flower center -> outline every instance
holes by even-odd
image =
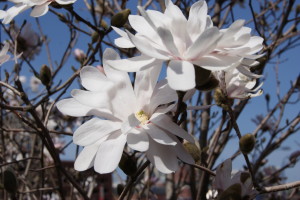
[[[148,123],[149,118],[143,110],[140,111],[136,113],[135,112],[135,117],[140,121],[142,125],[144,125]]]

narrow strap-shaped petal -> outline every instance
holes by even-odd
[[[176,143],[173,139],[169,137],[167,133],[155,125],[151,123],[147,124],[142,126],[144,129],[152,139],[158,143],[165,145],[172,145],[172,146],[176,145]]]
[[[99,147],[99,144],[95,144],[87,146],[80,152],[80,153],[76,159],[74,165],[75,170],[80,171],[84,171],[90,168],[94,165],[94,161],[97,151]]]
[[[207,5],[205,1],[204,0],[200,0],[193,4],[190,9],[189,16],[187,24],[187,27],[188,31],[187,31],[191,37],[192,41],[195,41],[198,36],[201,35],[206,27],[207,17]]]
[[[36,5],[33,9],[30,15],[33,17],[39,17],[44,15],[48,12],[49,8],[49,3],[50,5],[51,1],[40,5]]]
[[[143,129],[144,128],[134,128],[128,133],[127,138],[127,142],[128,146],[134,150],[138,151],[143,152],[147,151],[149,148],[149,138],[147,134]]]

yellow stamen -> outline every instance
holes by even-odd
[[[140,121],[142,125],[144,125],[148,122],[149,118],[143,110],[140,111],[135,114],[136,118]]]

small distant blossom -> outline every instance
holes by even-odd
[[[72,98],[62,100],[57,103],[57,108],[63,113],[74,117],[94,115],[95,117],[82,124],[75,132],[73,138],[74,143],[85,147],[75,161],[75,169],[80,171],[85,170],[93,166],[96,171],[100,173],[109,173],[116,169],[121,158],[124,147],[126,143],[131,149],[145,153],[147,157],[151,162],[160,172],[169,173],[176,171],[178,167],[178,158],[187,163],[194,163],[193,158],[186,152],[177,136],[194,143],[194,138],[176,124],[171,119],[166,113],[172,109],[177,98],[176,92],[169,87],[165,80],[156,83],[162,66],[156,66],[136,73],[135,83],[133,88],[129,77],[126,72],[118,71],[110,67],[107,61],[110,60],[120,59],[117,53],[111,49],[107,49],[104,53],[103,59],[104,61],[104,73],[92,66],[85,66],[81,71],[80,76],[82,85],[86,90],[80,90],[76,89],[71,92]]]
[[[41,83],[40,79],[36,78],[38,77],[32,76],[30,80],[30,87],[33,93],[34,92],[38,92],[39,88],[39,87],[41,84]]]
[[[129,32],[125,32],[118,28],[112,27],[121,37],[115,40],[115,44],[122,48],[131,48],[136,47],[142,54],[136,57],[120,60],[109,61],[110,65],[117,69],[131,72],[143,70],[153,66],[153,62],[162,64],[163,61],[168,61],[167,74],[168,83],[172,89],[186,91],[195,87],[195,71],[194,67],[201,67],[209,70],[216,71],[238,66],[245,58],[250,59],[255,59],[261,56],[255,54],[262,49],[263,38],[256,36],[252,37],[250,33],[251,29],[243,26],[245,20],[237,20],[227,29],[219,29],[214,27],[210,17],[207,13],[208,9],[206,2],[202,0],[195,3],[191,6],[188,19],[186,19],[179,7],[173,4],[171,0],[166,0],[166,8],[164,13],[152,10],[145,11],[142,7],[138,7],[142,16],[134,15],[130,15],[128,19],[132,28],[136,31],[135,36]]]
[[[214,73],[220,80],[221,86],[224,81],[223,86],[226,91],[228,97],[234,99],[246,99],[262,95],[264,90],[260,89],[263,84],[264,83],[262,83],[256,87],[255,88],[256,83],[256,79],[254,74],[252,77],[254,78],[249,78],[251,77],[245,75],[235,68],[233,68],[228,70],[216,72]],[[260,75],[256,75],[258,78],[259,76]],[[249,73],[247,74],[250,74],[250,70]]]
[[[28,59],[33,59],[35,55],[40,54],[38,53],[42,50],[41,49],[42,42],[40,37],[37,33],[32,30],[31,24],[27,23],[23,28],[21,32],[19,34],[20,28],[15,25],[10,26],[10,33],[12,37],[14,42],[17,41],[17,53],[22,53],[22,55]],[[12,41],[11,44],[13,44]]]
[[[240,171],[236,173],[232,176],[231,171],[232,173],[232,163],[231,159],[228,159],[221,163],[220,166],[217,168],[215,180],[213,182],[213,187],[218,191],[218,195],[220,195],[227,189],[231,186],[237,184],[241,185],[241,199],[253,199],[257,193],[257,192],[253,187],[253,186],[250,174],[247,172],[240,172]]]
[[[74,3],[77,0],[7,0],[9,1],[16,4],[14,6],[5,11],[4,10],[0,10],[0,19],[3,19],[2,24],[7,24],[11,22],[17,15],[26,10],[33,7],[33,8],[30,15],[33,17],[39,17],[44,15],[48,12],[49,8],[48,6],[53,2],[57,2],[58,4],[65,5]]]
[[[6,62],[10,59],[10,55],[7,54],[9,49],[9,43],[5,42],[3,47],[2,48],[0,52],[0,66]]]

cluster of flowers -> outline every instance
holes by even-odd
[[[73,138],[74,143],[85,147],[75,161],[75,169],[81,171],[93,167],[98,173],[108,173],[113,171],[118,167],[125,145],[136,151],[145,152],[146,156],[159,171],[165,173],[174,172],[178,167],[178,158],[185,163],[194,163],[193,158],[185,150],[178,138],[194,143],[194,138],[174,122],[168,114],[176,107],[177,95],[176,91],[185,91],[184,101],[192,97],[191,92],[197,85],[196,81],[198,74],[194,72],[200,69],[210,72],[204,79],[213,76],[218,82],[223,91],[227,93],[228,97],[244,99],[261,94],[260,86],[252,90],[260,76],[250,72],[250,67],[259,64],[254,60],[262,56],[255,54],[263,48],[262,44],[263,38],[250,35],[251,29],[244,26],[244,20],[237,20],[227,29],[219,29],[214,27],[210,17],[207,13],[208,8],[205,1],[198,1],[190,8],[188,20],[179,9],[171,0],[166,0],[166,9],[164,13],[153,10],[145,10],[141,7],[137,7],[142,15],[129,15],[128,19],[131,26],[136,32],[135,36],[128,31],[124,31],[116,27],[112,27],[121,37],[115,40],[115,44],[121,48],[137,48],[142,55],[126,59],[120,59],[119,55],[112,49],[106,49],[103,56],[103,67],[84,66],[80,73],[81,83],[86,90],[75,89],[71,92],[72,98],[62,100],[57,103],[57,107],[62,113],[72,116],[96,116],[80,126],[75,132]],[[162,66],[167,60],[167,78],[157,82]],[[137,72],[133,88],[127,72]]]
[[[250,67],[260,64],[255,60],[263,55],[256,55],[263,47],[263,38],[250,35],[251,29],[244,26],[244,20],[237,20],[228,29],[219,29],[213,25],[211,18],[207,15],[208,9],[205,0],[200,0],[191,6],[187,20],[179,8],[170,0],[166,0],[166,8],[164,13],[153,10],[145,10],[141,7],[137,7],[142,15],[130,15],[128,19],[131,26],[135,31],[135,36],[128,31],[124,31],[116,27],[112,27],[121,37],[115,40],[115,44],[121,48],[137,48],[142,54],[133,58],[121,59],[113,49],[106,49],[103,56],[103,67],[84,66],[80,72],[81,84],[86,90],[74,89],[71,93],[72,98],[62,100],[57,103],[57,108],[64,114],[76,117],[87,116],[96,116],[83,124],[74,132],[73,139],[74,143],[85,147],[75,161],[75,169],[81,171],[93,167],[98,173],[109,173],[115,170],[120,162],[125,145],[136,151],[144,152],[149,160],[160,172],[169,173],[176,171],[178,167],[178,158],[185,163],[194,163],[192,156],[185,150],[179,138],[195,144],[194,138],[172,120],[169,113],[176,108],[177,96],[176,90],[185,92],[184,101],[192,97],[193,89],[198,86],[197,79],[201,82],[200,86],[205,85],[212,76],[222,91],[230,98],[244,99],[262,94],[261,85],[253,89],[259,76],[250,71]],[[34,7],[30,15],[35,17],[43,15],[48,11],[48,5],[55,0],[10,0],[17,4],[6,11],[1,11],[0,16],[4,23],[9,23],[16,15],[30,7]],[[158,78],[163,65],[167,60],[167,78],[158,82]],[[1,63],[9,58],[3,54],[9,49],[6,45],[0,55]],[[137,72],[133,88],[128,72]],[[56,0],[60,4],[68,4],[73,3],[77,0]]]

